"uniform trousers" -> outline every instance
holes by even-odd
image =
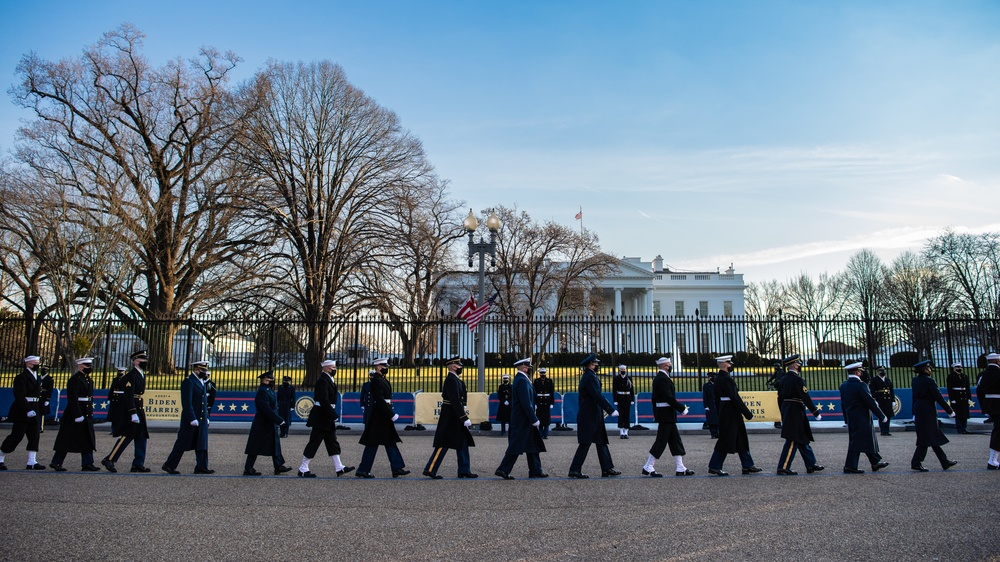
[[[797,450],[800,453],[807,468],[810,468],[817,465],[816,457],[811,447],[808,443],[796,443],[794,440],[786,439],[779,458],[778,470],[789,470]]]
[[[370,473],[378,450],[379,445],[368,445],[364,448],[361,461],[357,469],[357,473]],[[390,464],[391,470],[395,472],[405,469],[405,463],[397,446],[394,442],[393,444],[384,445]]]
[[[456,449],[458,472],[459,475],[471,473],[471,465],[470,454],[468,445],[464,445]],[[426,473],[436,474],[449,448],[441,447],[436,447],[429,459],[424,471]]]

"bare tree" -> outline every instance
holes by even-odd
[[[259,178],[261,217],[269,222],[279,239],[272,251],[273,274],[284,281],[280,284],[293,315],[306,323],[305,352],[307,382],[319,375],[319,364],[340,327],[331,323],[335,315],[346,316],[365,307],[361,278],[376,273],[383,258],[391,254],[386,248],[398,239],[398,232],[387,231],[387,225],[397,224],[390,202],[407,188],[426,183],[431,173],[419,141],[402,129],[397,116],[371,99],[348,81],[341,67],[327,61],[309,64],[271,63],[256,78],[251,88],[264,91],[264,106],[249,121],[249,133],[240,150],[249,173]]]
[[[779,326],[777,319],[785,303],[785,295],[781,285],[776,279],[759,283],[752,282],[748,284],[745,295],[745,308],[748,337],[749,351],[761,357],[777,356],[780,352]]]
[[[940,335],[935,320],[945,317],[953,301],[944,274],[919,254],[907,251],[897,257],[889,268],[886,280],[886,303],[889,313],[904,320],[902,325],[906,340],[924,357],[932,357],[932,344]]]
[[[93,213],[94,221],[123,234],[140,267],[136,285],[121,289],[114,311],[120,319],[137,321],[130,324],[151,349],[151,372],[173,373],[173,340],[181,318],[196,312],[207,302],[224,293],[255,267],[244,265],[226,268],[236,261],[256,259],[261,228],[243,220],[246,181],[237,176],[227,157],[255,103],[251,94],[236,101],[225,86],[239,58],[204,47],[196,59],[172,61],[162,68],[154,68],[141,53],[143,35],[128,23],[107,34],[79,58],[49,62],[32,53],[23,57],[17,68],[22,83],[10,90],[17,104],[33,110],[38,119],[21,129],[17,156],[50,182],[75,191],[76,211]]]
[[[833,330],[830,321],[839,319],[844,312],[845,304],[844,278],[837,275],[831,276],[826,273],[820,274],[816,282],[804,272],[797,277],[792,279],[785,284],[784,291],[787,307],[786,311],[793,319],[793,327],[807,331],[816,346],[817,358],[822,365],[823,355],[823,344]]]
[[[856,315],[864,322],[863,331],[859,333],[857,338],[862,347],[867,350],[870,359],[873,360],[878,351],[886,345],[890,337],[890,324],[884,321],[887,310],[886,281],[888,271],[881,259],[871,249],[861,249],[849,258],[844,274],[846,293],[847,310]]]

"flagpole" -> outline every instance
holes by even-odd
[[[581,236],[583,236],[584,232],[583,220],[582,209],[582,204],[579,208],[580,224],[580,228]]]

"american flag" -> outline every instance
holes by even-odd
[[[474,331],[481,320],[486,316],[495,300],[500,296],[498,292],[491,297],[481,306],[477,306],[474,295],[470,295],[469,299],[465,303],[458,311],[456,316],[466,321],[470,331]]]

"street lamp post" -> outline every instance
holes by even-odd
[[[491,257],[491,266],[495,266],[496,241],[495,236],[500,227],[501,223],[495,212],[491,212],[485,223],[490,233],[488,243],[481,238],[477,242],[474,237],[475,232],[479,226],[479,222],[470,208],[469,214],[465,219],[463,224],[468,233],[469,238],[468,247],[469,267],[473,266],[473,257],[477,254],[479,258],[478,303],[481,307],[485,302],[485,258],[487,254]],[[485,392],[485,360],[482,322],[477,327],[475,336],[478,373],[477,378],[477,392]]]

